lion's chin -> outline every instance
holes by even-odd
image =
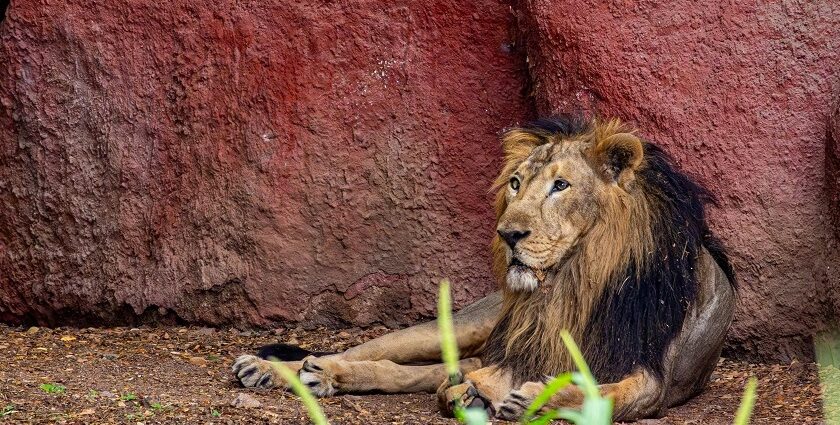
[[[534,270],[523,266],[515,265],[508,268],[506,279],[508,287],[512,290],[515,291],[529,292],[534,290],[539,286],[540,280]]]

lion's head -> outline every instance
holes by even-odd
[[[503,137],[506,164],[495,184],[497,192],[497,235],[494,241],[497,273],[510,291],[532,291],[554,273],[556,269],[593,229],[600,234],[608,232],[614,235],[624,229],[615,228],[616,214],[631,214],[627,204],[631,202],[636,170],[643,164],[642,141],[627,127],[616,120],[605,123],[569,120],[564,127],[551,132],[553,122],[543,121],[528,127],[509,130]],[[619,262],[622,258],[604,258]]]
[[[696,298],[697,278],[694,267],[704,246],[726,270],[730,270],[726,257],[705,224],[704,203],[711,195],[674,167],[666,154],[659,148],[640,139],[631,128],[617,120],[605,121],[562,118],[542,121],[506,132],[503,138],[504,166],[493,188],[497,191],[497,233],[493,242],[495,272],[505,295],[502,315],[487,342],[485,358],[488,363],[506,365],[520,382],[568,370],[572,364],[558,333],[565,328],[582,344],[595,375],[609,382],[643,363],[656,371],[664,349],[680,327],[689,304]]]
[[[506,163],[496,182],[498,221],[495,241],[497,272],[504,275],[503,280],[510,291],[531,291],[547,279],[564,260],[596,226],[610,224],[616,213],[630,213],[628,209],[616,211],[621,205],[632,201],[630,194],[634,191],[635,172],[643,163],[643,148],[641,140],[628,128],[615,120],[607,123],[568,121],[565,131],[550,132],[549,122],[545,121],[529,127],[507,131],[503,139]]]

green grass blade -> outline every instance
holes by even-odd
[[[815,345],[816,357],[819,368],[819,373],[820,383],[823,389],[823,413],[826,424],[840,424],[840,330],[834,328],[833,330],[819,334],[815,338]]]
[[[584,393],[586,397],[591,397],[595,398],[600,397],[600,393],[598,389],[597,384],[579,348],[567,330],[563,330],[561,333],[561,337],[569,352],[580,374],[583,381],[582,384]]]
[[[749,425],[750,418],[755,402],[756,396],[757,380],[755,377],[751,377],[747,383],[741,403],[739,407],[734,421],[734,425]]]
[[[283,378],[291,387],[294,393],[300,398],[306,409],[312,422],[317,425],[329,425],[327,419],[317,401],[304,384],[299,380],[297,375],[290,369],[286,366],[279,362],[272,362],[273,365]]]
[[[557,376],[550,380],[544,389],[532,402],[522,417],[522,421],[524,422],[528,420],[541,408],[550,400],[553,395],[570,384],[572,380],[572,374],[568,372]]]
[[[608,398],[599,397],[595,398],[584,398],[581,414],[584,418],[584,423],[588,425],[607,425],[612,424],[613,400]]]
[[[583,416],[581,412],[569,409],[562,409],[555,411],[554,418],[562,419],[568,422],[580,425],[594,425],[587,422],[585,417]]]
[[[524,418],[522,423],[529,425],[545,425],[549,424],[552,420],[560,418],[559,414],[557,410],[550,410],[541,416],[525,423]]]
[[[458,418],[460,422],[466,425],[486,425],[488,422],[488,416],[486,410],[482,408],[475,408],[459,409],[460,413]]]
[[[450,283],[447,279],[443,279],[440,284],[438,306],[438,315],[437,320],[439,331],[442,354],[442,358],[445,364],[447,373],[450,379],[450,384],[455,385],[459,384],[459,373],[460,373],[458,361],[459,355],[452,322],[452,314],[450,288]]]

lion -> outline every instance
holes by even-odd
[[[298,371],[300,379],[318,396],[373,391],[389,393],[436,392],[442,413],[451,415],[455,404],[483,407],[498,419],[517,420],[551,377],[575,368],[559,334],[567,329],[579,344],[603,395],[614,399],[614,419],[623,421],[664,416],[668,408],[682,403],[702,391],[718,361],[736,304],[736,279],[726,253],[707,225],[704,206],[714,201],[710,193],[678,170],[664,150],[639,138],[635,130],[618,120],[588,120],[566,116],[538,121],[503,133],[504,165],[495,183],[497,230],[492,242],[493,270],[502,288],[453,315],[457,344],[462,355],[460,384],[451,385],[442,363],[437,325],[432,321],[388,334],[337,354],[313,355],[298,348],[280,344],[263,348],[257,356],[243,355],[236,360],[232,371],[244,387],[286,387],[266,358],[276,357]],[[571,386],[553,396],[544,408],[579,407],[584,399],[579,387]]]

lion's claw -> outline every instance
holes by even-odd
[[[278,385],[276,381],[272,365],[268,362],[256,356],[250,355],[242,355],[236,359],[232,367],[232,372],[244,387],[261,388],[267,389],[272,388]]]
[[[515,421],[519,420],[533,400],[533,397],[518,390],[514,390],[509,393],[501,403],[496,416],[497,418],[509,421]]]
[[[453,416],[456,406],[482,408],[488,411],[488,415],[492,418],[494,411],[492,404],[489,399],[481,394],[470,381],[466,381],[460,384],[446,387],[442,386],[438,391],[439,407],[444,415]]]
[[[330,366],[331,360],[310,356],[305,359],[302,367],[299,373],[299,377],[302,383],[309,387],[310,391],[318,397],[322,397],[334,395],[337,391],[337,382],[331,371],[335,372],[336,368]]]

